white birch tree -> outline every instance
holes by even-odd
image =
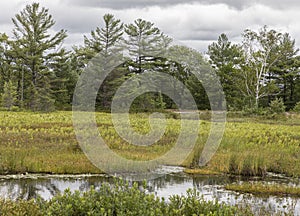
[[[258,108],[260,99],[276,91],[274,83],[268,81],[266,77],[273,65],[276,64],[282,55],[280,47],[281,42],[282,38],[282,34],[274,30],[268,30],[267,26],[265,26],[257,32],[247,29],[243,32],[243,46],[245,54],[245,67],[243,72],[244,86],[243,91],[244,95],[254,99],[254,104],[255,108]]]

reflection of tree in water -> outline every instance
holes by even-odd
[[[69,187],[73,185],[73,189],[84,191],[89,190],[92,186],[97,189],[100,188],[103,183],[108,183],[113,184],[115,180],[111,177],[101,176],[93,176],[95,177],[53,178],[25,179],[11,179],[0,182],[0,190],[2,194],[1,196],[13,199],[24,199],[28,200],[34,198],[35,198],[39,195],[46,199],[50,198],[58,193],[62,193],[64,189]],[[179,185],[188,182],[192,182],[195,188],[201,189],[204,185],[213,185],[223,183],[224,185],[224,178],[204,177],[199,176],[194,178],[190,176],[175,174],[177,175],[170,175],[163,175],[158,178],[150,180],[147,183],[149,192],[154,192],[161,189],[164,189],[171,185]],[[143,183],[141,180],[137,183],[142,187]]]
[[[41,179],[37,180],[31,179],[20,179],[16,180],[7,180],[3,182],[0,186],[2,188],[1,192],[5,194],[6,197],[14,200],[19,199],[29,200],[32,199],[36,199],[41,191],[43,191],[44,188],[48,190],[51,195],[51,196],[55,195],[58,191],[55,185],[51,184],[51,181],[46,179]]]
[[[51,198],[52,197],[61,192],[58,188],[57,185],[53,184],[50,180],[50,182],[46,181],[48,182],[44,185],[42,183],[41,187],[44,188],[46,188],[49,192],[51,194]],[[44,182],[46,182],[45,180]]]
[[[113,178],[97,176],[98,177],[62,178],[53,178],[23,179],[25,178],[19,179],[6,179],[0,182],[0,197],[7,198],[15,200],[18,199],[22,199],[26,200],[35,199],[40,196],[44,199],[48,199],[54,196],[59,193],[63,193],[65,189],[71,187],[75,190],[85,191],[89,190],[92,186],[95,188],[100,188],[103,183],[109,183],[113,184],[114,181]]]
[[[89,177],[83,178],[83,180],[80,186],[79,185],[79,190],[81,191],[85,191],[89,190],[92,186],[95,188],[99,188],[104,183],[108,183],[113,184],[113,179],[112,177],[98,176],[96,177]]]
[[[290,209],[285,211],[293,211],[293,209],[300,209],[300,200],[287,197],[283,198],[267,197],[263,198],[254,196],[249,194],[240,194],[226,190],[222,187],[226,184],[234,182],[238,182],[246,179],[236,178],[231,178],[224,176],[193,176],[182,174],[169,174],[171,175],[166,175],[147,181],[148,192],[166,191],[166,194],[173,194],[178,192],[176,188],[184,185],[187,187],[194,187],[203,195],[205,199],[212,200],[216,199],[222,202],[233,205],[238,204],[249,204],[258,212],[263,207],[273,212],[279,209],[283,210],[281,206],[289,206]],[[40,196],[45,199],[49,199],[58,193],[62,193],[64,189],[69,187],[73,190],[88,191],[92,186],[96,189],[99,189],[103,183],[108,183],[113,184],[115,180],[111,177],[98,176],[96,177],[76,177],[72,178],[50,178],[28,179],[8,179],[0,181],[0,196],[4,198],[9,198],[14,200],[19,199],[26,199],[24,200],[34,199]],[[138,183],[141,187],[144,183],[140,181]],[[299,210],[296,214],[300,215]]]
[[[151,192],[153,192],[157,190],[166,188],[167,186],[174,185],[179,185],[190,181],[194,188],[200,189],[205,186],[207,185],[211,186],[216,185],[223,185],[229,183],[231,183],[237,180],[232,180],[226,177],[214,176],[198,176],[178,175],[165,175],[154,180],[150,180],[148,183],[150,193]]]

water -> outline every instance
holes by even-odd
[[[249,194],[241,194],[223,189],[225,184],[234,183],[245,181],[261,181],[258,179],[243,179],[236,177],[231,178],[223,176],[193,176],[182,173],[180,169],[171,169],[173,173],[170,173],[148,181],[148,193],[153,193],[158,196],[167,198],[174,194],[185,195],[187,189],[192,188],[196,188],[203,196],[205,200],[212,200],[216,199],[220,202],[224,202],[231,205],[240,204],[250,204],[253,210],[258,213],[263,207],[270,212],[292,212],[296,215],[300,215],[300,199],[288,197],[259,197]],[[0,197],[12,199],[30,199],[39,196],[48,200],[56,194],[62,192],[69,187],[71,191],[79,190],[86,191],[93,185],[97,190],[103,182],[112,182],[113,178],[103,175],[12,175],[0,177]],[[299,186],[299,181],[276,176],[263,181],[271,183]]]

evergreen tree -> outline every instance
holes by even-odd
[[[97,27],[95,30],[91,31],[91,38],[89,39],[88,37],[84,36],[84,41],[85,47],[89,48],[95,54],[93,55],[99,54],[104,55],[102,56],[107,57],[109,56],[117,53],[117,52],[122,50],[122,43],[121,43],[123,39],[122,34],[123,36],[123,25],[120,20],[115,18],[114,15],[110,14],[106,14],[103,16],[104,26],[105,27],[101,28]]]
[[[220,79],[221,85],[222,83],[223,90],[226,96],[226,101],[229,108],[233,108],[235,109],[240,108],[242,102],[240,85],[242,81],[241,78],[241,71],[243,63],[243,52],[240,46],[235,44],[231,43],[228,38],[225,34],[221,34],[219,37],[217,42],[213,42],[212,44],[208,46],[208,50],[207,54],[209,55],[211,65],[215,68],[216,72]]]
[[[45,108],[52,110],[52,105],[54,101],[54,97],[51,84],[51,80],[54,76],[53,72],[49,70],[48,66],[55,56],[57,56],[61,53],[58,50],[66,36],[66,31],[62,30],[53,35],[50,34],[50,30],[55,24],[55,22],[50,14],[49,15],[48,9],[40,8],[39,3],[34,3],[29,5],[12,19],[15,26],[13,30],[14,38],[12,45],[14,55],[16,59],[20,59],[23,61],[17,63],[22,63],[22,70],[24,70],[24,79],[23,83],[24,87],[24,101],[29,108],[35,110],[41,110]],[[22,94],[19,91],[18,94]]]
[[[126,41],[127,46],[132,60],[129,65],[131,69],[131,72],[137,73],[141,73],[147,70],[147,69],[151,69],[155,68],[156,64],[161,65],[157,61],[163,54],[167,49],[171,43],[171,39],[164,35],[158,28],[153,25],[155,24],[141,19],[137,19],[131,24],[125,26],[125,31],[128,37]]]
[[[294,100],[296,103],[296,104],[300,102],[300,57],[299,55],[294,58],[295,60],[295,65],[298,65],[298,69],[296,74],[294,84],[295,82],[294,95]]]
[[[94,30],[91,31],[90,37],[84,36],[84,47],[79,47],[76,51],[79,61],[84,68],[91,59],[97,55],[101,58],[104,65],[101,65],[105,71],[113,69],[110,68],[111,63],[110,61],[116,58],[121,57],[121,52],[123,49],[123,23],[110,14],[105,14],[103,17],[104,25],[102,28],[98,27]],[[99,90],[96,102],[98,107],[105,108],[109,108],[114,93],[121,78],[124,74],[122,69],[118,68],[110,71],[109,75],[102,84]]]
[[[129,24],[125,26],[125,31],[127,35],[127,39],[125,42],[131,59],[127,63],[126,67],[131,76],[152,70],[159,72],[166,72],[167,68],[169,67],[167,63],[167,59],[163,58],[163,57],[169,46],[172,40],[165,35],[152,23],[141,19],[136,19],[133,24]],[[142,107],[142,110],[152,109],[156,109],[156,107],[161,107],[160,103],[159,103],[161,95],[158,93],[147,93],[140,97],[135,101],[136,107]],[[131,91],[140,91],[140,85],[136,89]]]
[[[72,53],[65,50],[66,49],[61,49],[60,54],[54,58],[52,63],[49,66],[52,71],[54,76],[51,81],[52,88],[54,95],[55,103],[55,107],[59,108],[60,109],[70,109],[70,105],[73,97],[73,93],[78,79],[78,73],[72,64],[72,57],[73,59]]]
[[[274,80],[279,87],[281,91],[277,96],[282,98],[284,103],[287,107],[289,109],[293,108],[296,103],[295,92],[296,79],[297,79],[300,63],[297,59],[296,56],[299,50],[295,48],[295,40],[292,40],[289,34],[287,33],[283,35],[283,37],[280,46],[281,57],[278,61],[270,71],[268,77],[269,80]],[[270,103],[272,98],[269,94],[268,101],[270,105]]]
[[[194,99],[199,109],[222,108],[223,97],[217,84],[218,78],[214,76],[212,69],[208,62],[204,59],[203,55],[196,50],[183,46],[172,46],[169,50],[170,59],[172,59],[174,63],[171,62],[171,66],[170,71],[171,75],[180,81],[188,88]],[[175,86],[174,88],[179,95],[183,95],[184,90]],[[185,100],[180,103],[184,104]]]
[[[11,80],[13,73],[12,74],[13,69],[12,64],[12,59],[10,55],[9,54],[10,47],[9,44],[9,39],[7,35],[5,34],[1,34],[0,32],[0,93],[3,93],[4,86],[5,82],[9,82]]]

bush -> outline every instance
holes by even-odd
[[[35,203],[33,200],[29,201],[0,201],[0,215],[58,215],[62,216],[93,215],[104,215],[108,216],[117,215],[141,215],[148,216],[153,215],[164,216],[170,215],[175,216],[188,215],[221,215],[226,216],[237,215],[254,215],[250,211],[248,207],[243,207],[231,206],[215,201],[205,201],[195,189],[189,189],[186,196],[180,195],[171,196],[168,202],[155,196],[154,194],[149,194],[145,192],[145,183],[143,188],[136,183],[131,184],[122,180],[116,180],[113,185],[103,184],[99,190],[92,188],[86,192],[75,191],[73,194],[70,190],[66,190],[63,194],[55,196],[49,201],[38,199]]]
[[[23,200],[14,201],[8,200],[0,200],[0,215],[7,216],[16,216],[14,215],[21,216],[26,216],[30,215],[41,216],[43,215],[39,207],[34,201],[34,200],[27,201]]]
[[[170,201],[168,202],[153,195],[145,193],[145,185],[143,189],[141,189],[136,182],[132,186],[127,182],[120,180],[117,180],[114,185],[103,184],[99,191],[92,188],[90,191],[84,193],[76,192],[72,193],[68,190],[63,194],[54,198],[41,208],[43,209],[43,214],[48,215],[145,215],[143,216],[152,215],[175,215],[173,216],[190,215],[252,215],[248,208],[241,209],[237,207],[228,206],[224,204],[220,204],[215,201],[205,201],[195,189],[188,190],[186,196],[175,195],[170,197]]]
[[[243,106],[242,115],[246,116],[257,115],[264,116],[268,116],[270,112],[269,109],[268,109],[261,107],[257,107],[259,108],[246,106],[244,108]]]
[[[293,109],[294,112],[296,112],[300,113],[300,101],[298,102],[297,102]]]
[[[280,99],[276,98],[275,100],[271,101],[270,106],[270,112],[273,113],[279,114],[285,112],[286,107],[285,106],[283,101],[280,97]]]
[[[63,194],[55,197],[40,208],[44,211],[44,215],[116,215],[166,215],[167,204],[156,197],[152,194],[147,194],[140,190],[139,186],[136,182],[132,185],[122,180],[116,180],[113,185],[103,184],[99,190],[97,191],[93,188],[86,192],[82,193],[78,191],[71,193],[70,190],[66,190]]]
[[[11,81],[7,82],[5,82],[4,87],[3,94],[0,96],[2,96],[1,100],[2,104],[2,106],[8,110],[9,110],[16,104],[17,98],[17,89]]]

